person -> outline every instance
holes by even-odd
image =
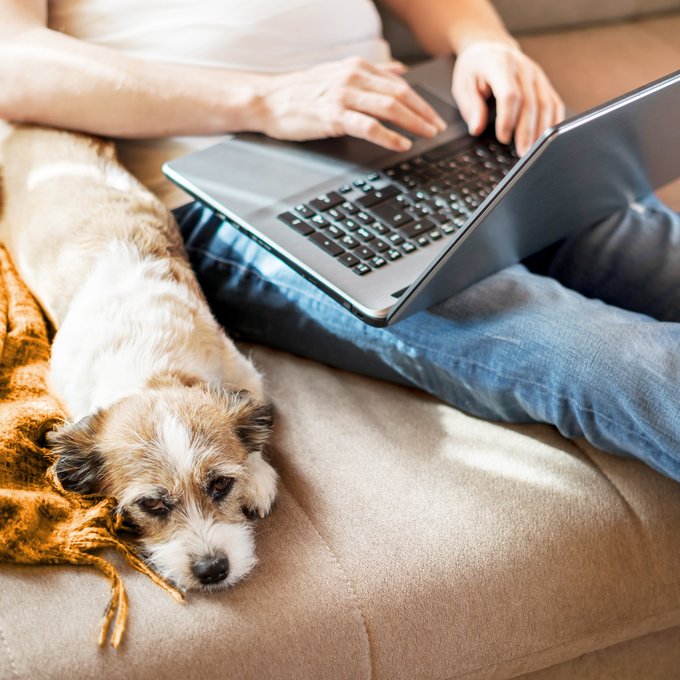
[[[498,421],[551,423],[566,437],[584,437],[595,446],[615,454],[640,458],[661,472],[680,481],[680,419],[678,412],[680,309],[676,293],[680,272],[680,218],[652,196],[627,206],[600,223],[581,230],[539,256],[498,273],[435,306],[382,330],[364,324],[208,209],[177,196],[161,178],[161,160],[214,141],[213,135],[249,130],[292,141],[349,134],[395,150],[409,149],[409,139],[384,123],[418,135],[434,136],[444,125],[435,112],[403,81],[404,66],[391,60],[376,9],[370,0],[236,0],[220,3],[203,0],[158,4],[136,0],[0,0],[0,116],[8,120],[39,123],[119,138],[120,155],[131,170],[173,207],[196,271],[214,311],[233,336],[294,352],[342,368],[420,388],[469,413]],[[520,50],[488,0],[382,0],[403,19],[432,54],[457,54],[451,89],[472,135],[479,134],[487,124],[487,97],[493,93],[497,103],[496,135],[502,143],[514,142],[519,154],[524,153],[545,127],[563,118],[564,106],[541,68]]]

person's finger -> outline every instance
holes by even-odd
[[[538,93],[539,119],[536,134],[536,138],[540,137],[546,130],[556,123],[556,104],[554,99],[551,95],[551,93],[539,88]]]
[[[486,128],[488,121],[488,107],[486,101],[489,94],[489,89],[485,83],[479,84],[475,79],[463,76],[459,78],[454,78],[452,93],[464,120],[468,127],[469,135],[479,136]]]
[[[566,113],[562,99],[553,88],[546,75],[545,79],[548,84],[548,90],[553,112],[553,118],[550,125],[556,125],[564,120]]]
[[[517,151],[520,156],[525,154],[537,137],[540,119],[539,104],[539,99],[537,94],[535,81],[531,74],[521,74],[518,79],[520,83],[521,103],[519,115],[517,121],[515,132],[515,144]]]
[[[408,71],[408,67],[400,61],[394,60],[380,65],[380,68],[389,73],[400,76],[404,74]]]
[[[374,118],[368,115],[358,111],[347,109],[342,116],[342,125],[345,134],[362,139],[366,140],[396,152],[408,151],[412,145],[409,139],[387,128]]]
[[[405,106],[411,109],[415,115],[422,119],[428,124],[434,126],[438,132],[442,132],[446,127],[445,123],[437,113],[421,96],[416,93],[406,81],[401,78],[395,79],[389,79],[373,73],[367,73],[360,84],[365,90],[383,94],[397,99]]]
[[[553,89],[553,103],[555,114],[553,125],[561,122],[565,119],[566,115],[566,110],[565,105],[563,101],[559,96]]]
[[[429,122],[392,96],[359,89],[348,89],[343,98],[343,106],[359,111],[379,120],[387,121],[414,134],[427,137],[433,137],[440,131],[438,127]]]
[[[509,68],[500,73],[496,72],[492,78],[488,78],[488,83],[496,101],[496,114],[495,129],[497,138],[501,143],[510,144],[517,123],[522,103],[520,92],[520,85],[514,73]]]

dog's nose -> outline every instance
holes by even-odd
[[[195,576],[201,583],[205,585],[218,583],[222,581],[227,577],[229,570],[229,564],[228,559],[224,556],[212,556],[199,560],[193,564],[192,571]]]

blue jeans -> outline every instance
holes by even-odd
[[[488,419],[518,423],[538,422],[553,424],[566,438],[584,437],[596,447],[616,454],[640,458],[654,468],[680,482],[680,216],[651,197],[566,240],[528,262],[512,266],[429,309],[382,330],[364,324],[269,253],[199,204],[189,204],[176,212],[192,263],[216,316],[233,337],[278,348],[351,371],[421,388],[463,411]]]

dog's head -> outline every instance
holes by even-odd
[[[260,455],[272,429],[272,407],[257,401],[246,391],[230,391],[170,378],[150,382],[149,388],[126,397],[107,408],[48,434],[48,445],[57,453],[56,474],[65,488],[83,493],[96,493],[116,497],[119,512],[138,530],[140,542],[149,562],[168,579],[184,589],[232,585],[250,571],[256,562],[252,528],[243,511],[267,512],[275,494],[276,475]]]

